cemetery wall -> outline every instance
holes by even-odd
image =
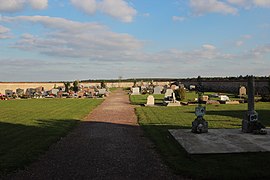
[[[204,85],[204,90],[206,91],[221,92],[236,93],[236,95],[239,91],[239,89],[242,85],[243,86],[247,87],[247,81],[232,81],[226,80],[228,81],[208,81],[202,82],[203,87]],[[266,80],[259,80],[255,81],[255,92],[260,94],[265,91],[265,88],[269,87],[268,86],[268,81]],[[188,87],[191,85],[195,85],[198,83],[196,82],[187,81],[185,82],[181,82],[186,86],[184,87]]]
[[[247,82],[243,80],[244,81],[228,81],[230,80],[222,81],[215,81],[211,80],[213,81],[208,81],[202,82],[203,85],[205,89],[205,91],[228,92],[233,93],[238,93],[239,91],[240,86],[244,86],[247,87]],[[5,90],[7,89],[15,91],[19,88],[26,90],[27,88],[31,88],[44,87],[45,90],[49,90],[53,88],[55,86],[64,86],[64,84],[60,82],[6,82],[0,82],[0,92],[1,94],[5,94]],[[256,80],[255,83],[255,89],[256,93],[260,93],[264,91],[267,86],[268,88],[268,81],[266,80]],[[107,82],[106,84],[108,88],[115,87],[132,87],[134,83],[135,82]],[[197,83],[196,81],[192,81],[187,80],[180,82],[183,83],[187,88],[191,85],[196,85]],[[100,86],[100,82],[89,83],[83,82],[85,83],[81,83],[84,87],[95,86]],[[154,82],[154,85],[159,85],[161,86],[168,85],[172,82],[167,81],[165,82]],[[136,83],[139,85],[140,83],[141,82]],[[146,82],[143,84],[147,84]]]
[[[5,94],[5,90],[13,90],[11,91],[15,92],[17,88],[24,89],[25,92],[27,88],[31,88],[44,87],[44,90],[51,90],[54,86],[58,87],[59,86],[64,86],[64,83],[58,82],[0,82],[0,92],[1,94]],[[134,83],[135,82],[108,82],[106,83],[105,83],[109,88],[114,87],[132,87]],[[94,86],[100,86],[100,82],[96,82],[92,83],[91,82],[89,83],[79,83],[81,84],[85,87]],[[162,86],[170,84],[170,82],[157,82],[153,83],[156,85],[160,85]],[[72,83],[71,84],[72,86]]]
[[[15,92],[17,88],[24,89],[25,92],[27,88],[31,88],[44,87],[45,90],[49,90],[53,88],[55,85],[57,86],[61,86],[65,85],[62,83],[58,83],[50,82],[52,83],[44,82],[0,82],[0,92],[1,94],[5,94],[5,91],[6,89],[13,90],[13,92]]]

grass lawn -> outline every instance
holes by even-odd
[[[37,159],[40,155],[46,151],[52,143],[54,143],[64,136],[81,120],[98,105],[104,100],[98,99],[44,99],[31,99],[27,100],[20,100],[0,101],[0,176],[13,171],[19,168],[21,168]]]
[[[137,107],[136,111],[140,124],[143,128],[147,136],[155,143],[157,150],[161,155],[164,161],[173,169],[175,173],[194,178],[205,179],[247,179],[256,178],[265,179],[270,177],[270,153],[253,153],[231,154],[195,155],[188,155],[184,149],[178,144],[168,132],[168,129],[186,128],[191,129],[191,123],[195,118],[194,110],[195,106],[182,106],[180,107]],[[206,110],[207,110],[205,118],[208,122],[210,128],[240,128],[243,114],[247,109],[247,104],[240,104],[238,105],[207,105]],[[266,126],[270,127],[270,103],[256,103],[255,107],[257,112],[259,113],[259,118]]]

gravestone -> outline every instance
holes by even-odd
[[[243,86],[242,85],[239,89],[239,97],[245,96],[246,94],[246,88]]]
[[[221,101],[230,101],[229,97],[226,95],[221,95],[219,96]]]
[[[204,95],[203,97],[202,95],[202,101],[206,102],[207,100],[208,102],[209,97]]]
[[[191,90],[196,90],[196,86],[194,85],[190,85],[189,88]]]
[[[162,88],[161,86],[156,86],[155,88],[154,86],[154,90],[153,94],[161,94]]]
[[[57,94],[59,91],[59,89],[52,89],[51,92],[51,94],[56,95],[57,95]]]
[[[174,90],[180,89],[178,88],[180,87],[174,84],[172,86],[171,84],[171,89]]]
[[[132,88],[132,94],[130,95],[140,95],[140,91],[139,87],[134,87],[136,88]]]
[[[155,102],[154,96],[153,95],[149,95],[147,98],[147,104],[144,105],[146,106],[154,106]]]
[[[197,117],[192,123],[192,132],[195,133],[204,133],[208,132],[208,122],[202,117],[205,115],[206,109],[203,105],[202,107],[203,88],[202,84],[201,79],[199,76],[197,80],[198,81],[198,85],[197,85],[196,89],[198,96],[198,105],[195,109],[195,114]]]
[[[254,81],[254,77],[252,76],[248,76],[248,111],[245,113],[244,118],[242,121],[242,132],[248,133],[261,134],[266,134],[265,126],[261,124],[258,119],[258,114],[255,110],[254,105],[255,105],[254,100],[255,92]]]
[[[167,98],[172,96],[173,90],[171,89],[166,89],[165,95],[164,98]]]
[[[9,89],[5,90],[5,93],[6,97],[12,97],[13,91],[11,90],[7,90]]]
[[[22,96],[24,93],[24,89],[22,89],[18,88],[17,90],[16,88],[16,93],[18,96]]]
[[[106,93],[107,92],[105,88],[101,88],[103,89],[98,89],[98,94],[101,95],[105,95]]]
[[[181,106],[180,102],[176,100],[175,95],[175,93],[172,93],[172,100],[168,102],[167,106]]]

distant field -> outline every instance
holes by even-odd
[[[143,127],[147,136],[155,143],[157,150],[162,156],[165,162],[173,169],[175,173],[194,178],[205,179],[255,179],[259,177],[262,179],[270,177],[270,153],[254,153],[238,154],[216,155],[195,155],[189,156],[185,151],[173,138],[168,132],[168,129],[186,128],[191,130],[191,124],[195,117],[194,110],[195,106],[182,106],[180,107],[137,107],[136,112],[139,120],[139,124]],[[210,128],[240,128],[243,114],[247,109],[247,104],[240,104],[238,105],[207,105],[205,118],[208,122]],[[259,114],[259,118],[266,126],[270,127],[270,103],[256,103],[255,106],[256,110]]]
[[[0,101],[0,175],[7,173],[22,167],[38,158],[38,156],[47,150],[51,144],[56,142],[60,137],[64,136],[83,118],[98,105],[102,102],[102,100],[94,99],[38,99],[40,100],[33,99],[28,100],[20,100]]]

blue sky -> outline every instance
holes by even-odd
[[[0,0],[0,81],[45,81],[87,79],[117,79],[120,75],[124,78],[157,77],[176,78],[204,76],[233,76],[246,75],[269,76],[270,58],[270,0],[264,0],[133,0],[66,0]]]

